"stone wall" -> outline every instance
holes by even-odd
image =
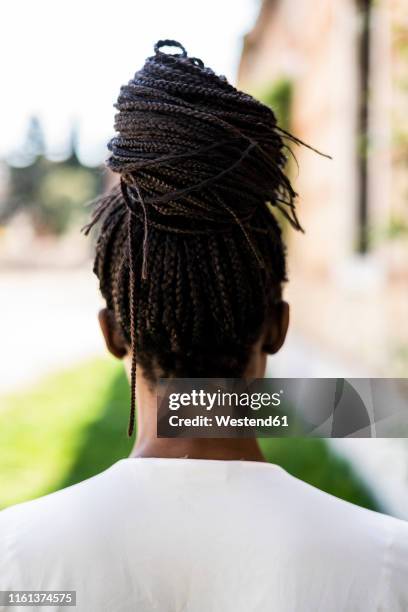
[[[333,157],[330,161],[304,148],[294,149],[300,168],[298,175],[293,163],[291,169],[295,187],[299,194],[299,214],[306,231],[305,237],[288,232],[290,282],[286,293],[292,304],[292,323],[302,334],[346,359],[358,359],[372,374],[403,375],[408,369],[408,243],[403,231],[394,228],[392,241],[390,226],[407,219],[408,172],[407,167],[408,120],[402,109],[407,107],[408,74],[401,49],[408,46],[408,24],[400,1],[377,0],[372,7],[370,30],[370,73],[368,169],[369,234],[373,244],[366,256],[359,255],[356,250],[358,226],[358,148],[361,144],[358,132],[358,111],[361,93],[360,89],[358,55],[362,20],[357,1],[351,0],[315,0],[311,12],[309,0],[264,0],[255,28],[246,36],[238,77],[239,87],[257,95],[283,77],[293,82],[293,98],[291,112],[291,131],[300,138]],[[396,136],[401,143],[398,149],[395,143]]]

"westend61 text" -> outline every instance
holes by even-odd
[[[270,416],[263,418],[246,417],[238,418],[221,415],[216,415],[214,418],[206,416],[196,416],[191,418],[179,417],[176,415],[172,415],[169,419],[170,426],[175,427],[213,427],[214,423],[218,427],[288,427],[288,418],[286,415],[278,416]]]

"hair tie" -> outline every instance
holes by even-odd
[[[167,55],[162,51],[159,50],[163,47],[173,47],[178,48],[181,50],[181,54],[174,54],[178,56],[180,55],[183,57],[187,57],[187,52],[183,45],[177,41],[169,39],[165,39],[163,40],[159,40],[154,46],[154,50],[157,56],[159,53]],[[174,55],[170,54],[168,55]]]

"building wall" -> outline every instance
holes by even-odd
[[[393,43],[399,1],[378,0],[373,6],[371,24],[371,73],[369,107],[368,190],[370,223],[373,228],[374,246],[366,256],[356,254],[358,198],[358,108],[360,96],[358,46],[362,20],[355,0],[315,0],[311,12],[309,0],[264,0],[257,24],[246,37],[238,78],[240,87],[257,95],[281,77],[289,78],[293,84],[293,100],[291,112],[291,131],[301,139],[333,157],[330,161],[302,147],[294,150],[299,163],[299,174],[293,164],[291,170],[295,187],[299,194],[298,212],[306,231],[306,236],[289,234],[289,259],[290,281],[286,294],[292,303],[293,324],[307,337],[346,358],[355,358],[365,365],[371,374],[402,375],[408,364],[405,355],[408,339],[406,320],[408,313],[407,268],[407,243],[402,238],[392,242],[384,238],[394,209],[405,215],[404,186],[408,173],[398,168],[394,155],[393,137],[395,125],[396,72],[403,72]]]

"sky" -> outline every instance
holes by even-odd
[[[2,95],[0,99],[0,157],[10,156],[22,145],[30,116],[37,116],[43,125],[48,155],[57,158],[65,153],[70,126],[76,124],[79,135],[78,151],[82,162],[91,165],[99,163],[106,157],[106,141],[113,135],[114,103],[121,85],[129,80],[147,57],[153,53],[153,45],[159,39],[167,38],[179,40],[186,48],[189,54],[200,58],[217,72],[225,75],[234,83],[244,34],[252,28],[261,0],[74,0],[5,0],[0,7],[0,47]]]

